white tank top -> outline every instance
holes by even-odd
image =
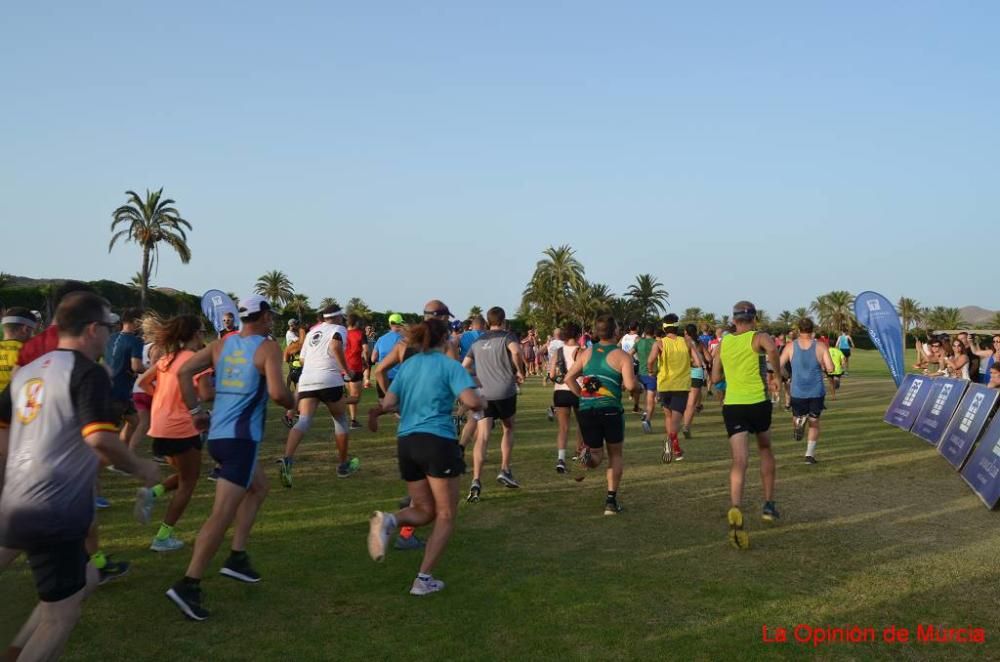
[[[566,346],[564,345],[558,350],[562,355],[566,365],[567,373],[574,363],[576,353],[580,349],[579,346]],[[570,391],[569,387],[563,383],[558,383],[554,385],[554,391]],[[553,355],[552,361],[557,361],[557,355]]]
[[[304,392],[315,391],[344,385],[342,373],[342,368],[334,357],[330,355],[329,346],[335,334],[339,334],[342,343],[346,343],[347,335],[347,329],[340,325],[325,322],[314,327],[307,333],[301,355],[303,368],[299,383],[299,391]]]
[[[142,363],[144,372],[148,370],[151,366],[150,355],[150,350],[152,346],[152,343],[146,343],[143,348],[142,355]],[[135,393],[144,393],[143,389],[139,387],[139,380],[136,379],[132,392]]]
[[[624,334],[621,339],[621,347],[624,352],[629,353],[634,345],[639,335],[633,334]]]

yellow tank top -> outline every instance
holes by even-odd
[[[738,334],[729,334],[723,337],[720,348],[720,359],[725,375],[726,388],[725,405],[745,405],[754,404],[767,400],[766,373],[765,357],[754,350],[752,344],[756,332],[751,330]]]
[[[12,374],[17,362],[18,355],[23,342],[15,340],[4,340],[0,342],[0,391],[6,388],[12,378]]]
[[[661,339],[661,354],[657,378],[657,390],[662,392],[671,391],[688,391],[691,387],[690,369],[691,365],[689,348],[684,337],[679,336],[672,338],[666,336]]]

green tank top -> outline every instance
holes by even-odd
[[[607,364],[607,356],[616,349],[618,345],[600,343],[593,345],[591,357],[583,368],[581,379],[582,383],[579,409],[584,410],[607,408],[622,410],[621,398],[622,392],[622,375]]]
[[[723,337],[720,348],[720,358],[726,381],[725,405],[746,405],[759,403],[768,399],[766,381],[766,364],[764,356],[753,350],[752,343],[756,332],[751,330],[738,334],[729,334]]]
[[[657,339],[651,338],[642,337],[635,342],[636,358],[639,365],[639,376],[649,376],[649,372],[647,366],[648,358]]]

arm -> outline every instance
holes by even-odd
[[[401,362],[402,354],[405,350],[405,345],[401,342],[395,345],[388,355],[377,364],[375,368],[375,376],[376,382],[383,392],[387,394],[389,387],[387,373],[389,369]]]
[[[713,385],[721,383],[724,379],[724,375],[722,363],[719,357],[718,352],[713,358],[711,369],[711,378]]]
[[[266,340],[261,344],[254,357],[256,365],[266,379],[268,394],[273,401],[287,409],[295,408],[295,400],[286,386],[282,369],[282,360],[280,346],[274,340]]]
[[[647,370],[650,375],[655,375],[657,372],[657,361],[662,350],[662,344],[659,342],[655,342],[647,360]]]
[[[622,373],[622,379],[623,387],[637,396],[641,394],[643,390],[638,381],[635,377],[634,370],[630,354],[623,351],[617,369]]]
[[[508,342],[508,349],[511,355],[517,374],[517,379],[518,383],[523,383],[525,378],[525,365],[523,356],[519,344],[515,341]]]
[[[688,337],[687,343],[691,357],[692,365],[699,368],[704,368],[704,362],[701,357],[701,353],[693,341]]]
[[[758,332],[753,339],[753,343],[758,351],[765,354],[772,366],[780,366],[780,359],[778,355],[777,350],[772,337],[768,334],[763,332]]]
[[[826,374],[830,374],[834,372],[834,365],[829,352],[829,347],[824,343],[817,343],[816,352],[817,350],[817,358],[819,361],[821,366]]]
[[[155,390],[154,383],[157,371],[157,366],[154,364],[139,377],[137,384],[142,391],[151,396],[153,395]]]
[[[284,361],[288,362],[295,354],[299,353],[302,347],[302,341],[294,341],[288,345],[285,349],[283,353],[283,357]]]
[[[120,439],[118,433],[106,430],[100,430],[89,434],[84,437],[85,443],[93,449],[105,462],[140,479],[147,487],[156,485],[160,480],[158,467],[152,461],[141,459],[132,453]]]
[[[779,360],[779,367],[782,374],[784,374],[786,366],[790,363],[792,356],[793,349],[792,348],[792,342],[788,342],[782,349]],[[816,352],[817,350],[817,359],[821,361],[820,365],[823,366],[825,365],[819,355],[821,343],[817,343]],[[823,352],[826,354],[828,361],[829,359],[828,352]],[[825,371],[830,373],[830,370]]]
[[[373,407],[369,411],[369,430],[372,432],[378,432],[378,417],[384,414],[397,411],[398,405],[398,399],[395,393],[391,391],[387,391],[385,397]]]
[[[208,430],[209,420],[207,412],[201,411],[200,401],[194,383],[194,378],[196,374],[212,367],[214,363],[214,358],[216,351],[216,347],[220,347],[221,343],[214,343],[202,349],[191,357],[183,364],[178,372],[178,382],[182,398],[186,407],[191,411],[195,426],[199,430]]]
[[[344,344],[338,333],[334,335],[330,342],[328,350],[329,355],[335,359],[339,365],[341,372],[348,373],[346,362],[346,357],[344,351]]]

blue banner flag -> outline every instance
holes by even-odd
[[[895,307],[890,301],[880,294],[870,291],[865,291],[856,296],[854,304],[855,315],[861,325],[866,328],[873,342],[882,355],[889,368],[895,383],[899,388],[904,375],[904,351],[902,326]]]
[[[209,290],[202,297],[201,305],[203,314],[211,321],[217,332],[221,332],[223,328],[223,323],[222,318],[225,313],[231,313],[239,326],[239,318],[237,306],[227,294],[219,290]]]

